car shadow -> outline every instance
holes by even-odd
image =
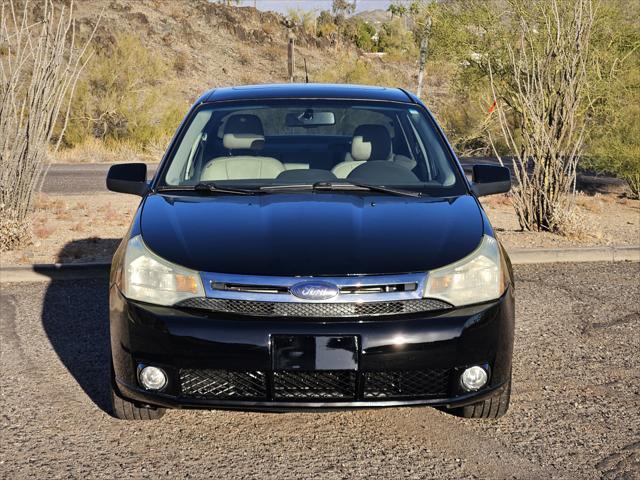
[[[41,319],[44,330],[55,352],[68,371],[90,399],[102,410],[111,414],[110,387],[110,354],[108,310],[108,267],[73,270],[73,278],[70,279],[62,272],[35,266],[34,270],[51,278],[43,299]],[[57,262],[67,262],[83,249],[87,242],[95,243],[95,239],[85,239],[67,243],[58,254]],[[114,251],[121,240],[115,239],[102,240],[107,248]]]

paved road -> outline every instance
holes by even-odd
[[[81,194],[103,192],[107,192],[105,181],[110,164],[99,163],[97,164],[52,164],[45,178],[43,185],[43,192],[50,195],[71,194]],[[155,165],[148,165],[149,178],[155,171]]]
[[[105,180],[110,164],[53,164],[50,168],[43,185],[43,192],[52,195],[72,194],[71,195],[106,192]],[[623,181],[614,178],[579,175],[578,181],[579,188],[593,193],[597,192],[604,193],[610,188],[622,185]],[[499,164],[496,158],[479,158],[477,159],[461,159],[461,163],[468,173],[474,163]],[[148,171],[149,179],[154,174],[157,164],[148,164]]]
[[[0,478],[28,478],[397,478],[640,479],[640,355],[640,263],[598,264],[526,266],[517,267],[517,325],[512,409],[498,422],[477,422],[455,418],[429,408],[369,410],[325,413],[272,414],[216,411],[172,411],[157,422],[134,423],[115,420],[108,414],[107,385],[108,340],[106,283],[100,280],[4,285],[0,293],[1,316],[0,385]]]
[[[51,165],[43,185],[43,192],[51,195],[70,194],[82,194],[102,192],[107,192],[105,180],[110,164],[99,164],[55,164]],[[149,179],[155,172],[157,164],[148,164],[148,173]],[[483,163],[497,163],[496,159],[482,159]],[[463,160],[463,163],[470,168],[473,162],[468,160]]]

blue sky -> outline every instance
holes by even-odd
[[[262,10],[274,10],[285,14],[290,9],[313,10],[330,10],[332,1],[330,0],[255,0],[256,7]],[[386,9],[392,0],[357,0],[357,11],[380,9]],[[254,0],[242,0],[240,5],[247,6],[254,6]]]

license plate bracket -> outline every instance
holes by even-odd
[[[358,370],[359,342],[357,336],[332,336],[284,335],[274,335],[271,340],[273,369],[277,371],[321,371]]]

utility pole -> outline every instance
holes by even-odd
[[[424,72],[428,56],[428,47],[429,37],[431,32],[432,20],[431,16],[427,16],[425,19],[425,23],[423,28],[422,37],[420,45],[419,58],[419,67],[417,93],[418,98],[421,97],[424,79]]]
[[[289,79],[292,84],[294,82],[295,66],[295,36],[290,33],[288,43],[288,67]]]

